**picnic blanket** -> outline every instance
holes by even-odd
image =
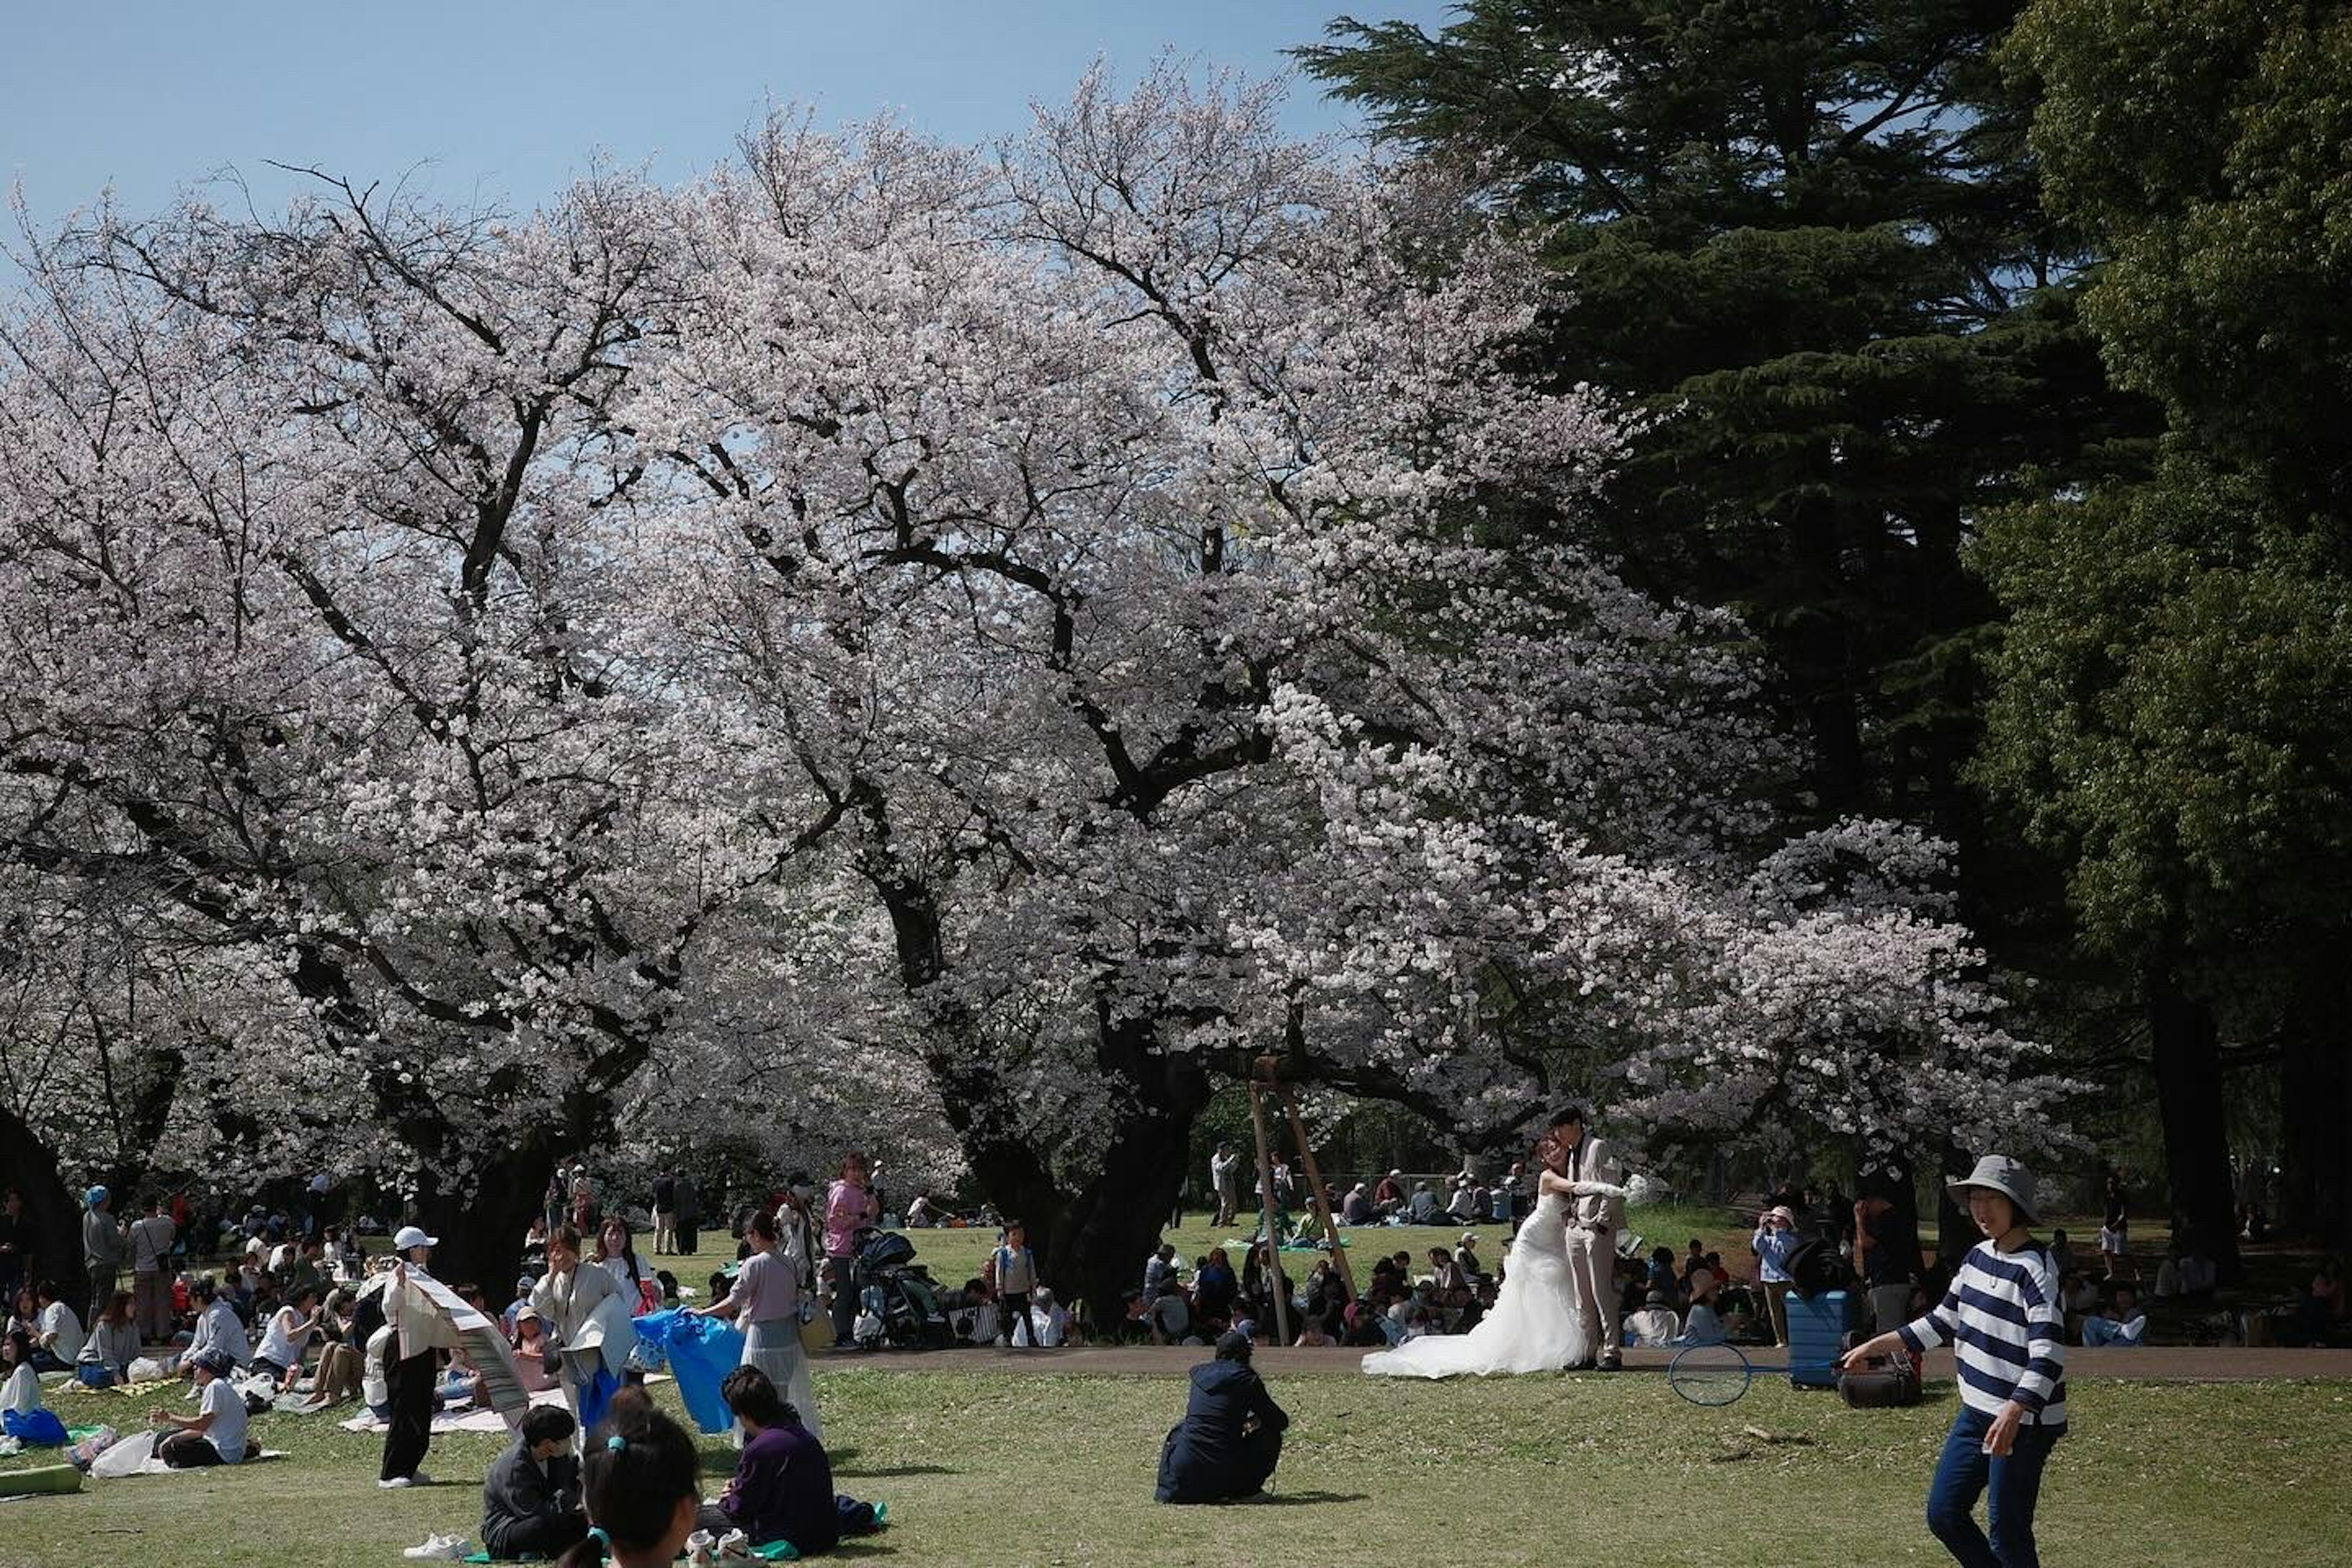
[[[110,1447],[91,1463],[89,1473],[93,1479],[117,1479],[137,1475],[167,1475],[202,1473],[197,1469],[173,1469],[154,1455],[160,1434],[150,1431],[136,1434]],[[249,1452],[241,1465],[250,1465],[287,1458],[286,1450],[262,1449]]]
[[[508,1416],[494,1408],[470,1408],[436,1411],[431,1420],[430,1430],[436,1434],[457,1432],[498,1432],[509,1429]],[[337,1423],[341,1429],[360,1434],[383,1430],[386,1424],[364,1411],[356,1416]],[[528,1396],[530,1405],[563,1405],[564,1399],[561,1390],[550,1389]]]

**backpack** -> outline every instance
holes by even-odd
[[[1844,1287],[1852,1279],[1851,1268],[1833,1244],[1815,1236],[1801,1242],[1790,1251],[1784,1266],[1796,1292],[1808,1297]]]

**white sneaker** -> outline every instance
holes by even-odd
[[[471,1542],[464,1536],[450,1534],[434,1534],[423,1544],[404,1550],[403,1557],[415,1560],[462,1561],[471,1551]]]
[[[751,1555],[751,1544],[746,1532],[739,1527],[730,1531],[717,1542],[716,1551],[720,1559],[749,1559]]]
[[[714,1561],[713,1552],[714,1537],[710,1531],[699,1529],[691,1533],[685,1543],[686,1556],[690,1568],[709,1568]]]
[[[380,1489],[394,1489],[408,1488],[416,1483],[414,1477],[394,1477],[386,1479],[380,1479],[377,1484]]]

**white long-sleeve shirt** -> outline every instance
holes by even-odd
[[[2048,1254],[2036,1245],[2002,1254],[1988,1240],[1969,1251],[1941,1304],[1897,1331],[1907,1347],[1917,1352],[1949,1342],[1954,1348],[1963,1401],[1969,1407],[1995,1415],[2012,1399],[2026,1411],[2025,1421],[2061,1432],[2066,1425],[2063,1376],[2064,1315]]]

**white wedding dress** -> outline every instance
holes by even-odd
[[[1421,1336],[1393,1350],[1368,1353],[1363,1359],[1363,1370],[1370,1374],[1436,1378],[1465,1374],[1517,1373],[1553,1371],[1579,1364],[1596,1354],[1585,1333],[1572,1289],[1566,1251],[1566,1199],[1547,1192],[1519,1228],[1505,1258],[1503,1282],[1495,1307],[1466,1334]]]

